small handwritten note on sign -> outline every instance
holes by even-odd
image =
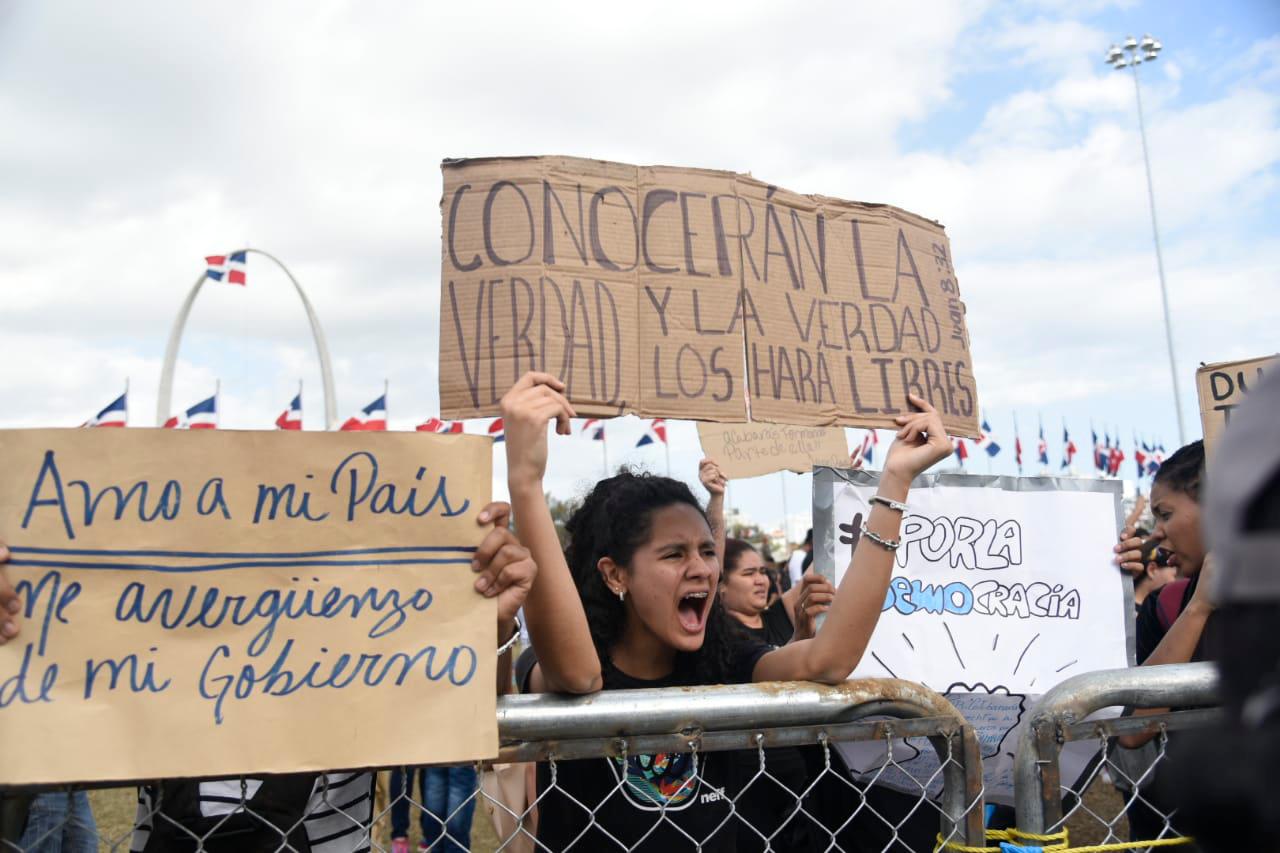
[[[722,424],[699,422],[698,431],[704,454],[716,460],[722,472],[730,479],[742,479],[785,470],[806,474],[815,466],[846,467],[849,463],[848,445],[842,428],[802,427],[763,423]]]
[[[561,157],[447,161],[443,164],[440,382],[442,418],[495,416],[499,399],[521,374],[533,368],[560,376],[579,415],[634,414],[726,422],[759,421],[819,426],[853,425],[895,427],[892,418],[908,409],[908,391],[931,400],[953,435],[977,436],[978,397],[971,366],[966,321],[947,236],[940,224],[893,207],[796,194],[739,173],[632,165]]]
[[[1223,431],[1229,422],[1232,412],[1259,381],[1264,373],[1274,368],[1280,361],[1280,356],[1270,356],[1262,358],[1232,362],[1226,362],[1204,365],[1197,370],[1196,379],[1206,451],[1212,453]]]
[[[495,754],[495,611],[472,590],[471,556],[484,533],[475,518],[490,496],[491,444],[481,437],[344,433],[188,432],[127,430],[0,430],[0,535],[13,554],[8,571],[26,606],[22,633],[0,651],[0,783],[33,783],[318,770],[475,759]]]

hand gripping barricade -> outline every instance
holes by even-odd
[[[736,822],[739,849],[785,851],[787,827],[802,823],[815,827],[817,850],[847,850],[848,831],[860,820],[877,830],[871,847],[861,835],[857,849],[911,850],[900,834],[908,820],[927,823],[927,832],[956,845],[980,845],[983,840],[982,771],[976,734],[954,707],[941,696],[917,684],[891,679],[866,679],[829,687],[804,682],[603,692],[588,696],[528,695],[499,699],[500,762],[547,762],[554,787],[557,763],[578,759],[678,752],[692,756],[695,782],[702,755],[736,750],[750,768],[725,820]],[[217,783],[222,797],[213,819],[201,829],[180,831],[184,850],[209,851],[251,849],[224,834],[226,827],[257,823],[263,849],[319,853],[392,849],[388,824],[395,802],[371,802],[372,775],[335,772],[317,777],[307,810],[292,820],[270,816],[254,802],[262,781],[248,778]],[[470,791],[446,810],[428,809],[417,791],[396,797],[433,838],[433,850],[551,850],[535,839],[530,818],[539,801],[513,806],[492,785],[471,783]],[[923,785],[905,813],[881,813],[865,787],[839,771],[833,743],[858,740],[884,743],[881,773],[895,768],[891,742],[902,737],[928,737],[938,755],[942,794],[931,801]],[[738,807],[747,790],[776,781],[769,767],[777,748],[804,746],[823,757],[806,790],[789,792],[780,786],[784,818],[767,825],[756,825],[753,810]],[[94,791],[98,846],[110,850],[142,849],[138,832],[168,822],[158,803],[145,801],[134,815],[132,790]],[[48,823],[37,839],[1,825],[0,850],[43,850],[79,822],[68,810],[59,822]],[[810,813],[808,793],[823,781],[837,788],[842,810],[834,826]],[[470,847],[452,835],[458,816],[476,813]],[[655,825],[672,820],[662,808],[647,814]],[[619,842],[613,849],[647,849],[643,839],[631,845]],[[358,775],[365,775],[371,782],[361,793]],[[110,799],[117,805],[113,816],[103,804]],[[65,789],[54,793],[57,799],[73,796]],[[706,839],[689,838],[690,850]]]

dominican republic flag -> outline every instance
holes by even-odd
[[[127,420],[127,391],[104,408],[95,416],[83,424],[84,427],[125,427]]]
[[[385,431],[387,427],[387,415],[386,394],[384,393],[342,424],[339,429],[343,431]]]
[[[1072,466],[1074,455],[1078,452],[1078,448],[1070,438],[1066,425],[1064,422],[1063,433],[1063,457],[1061,465],[1062,470],[1068,469]]]
[[[487,430],[488,435],[496,442],[505,442],[505,432],[503,418],[498,418],[491,422]]]
[[[579,434],[587,436],[590,440],[601,441],[605,440],[605,424],[603,420],[592,418],[585,421]]]
[[[1154,448],[1151,456],[1147,464],[1147,471],[1149,475],[1153,476],[1157,473],[1165,458],[1165,450],[1162,443],[1158,443]]]
[[[463,422],[459,421],[444,421],[438,418],[433,417],[415,427],[416,431],[422,431],[434,433],[455,434],[463,433]]]
[[[1137,472],[1137,477],[1139,480],[1146,474],[1146,465],[1147,455],[1149,451],[1145,442],[1140,444],[1135,434],[1133,443],[1134,449],[1134,459]]]
[[[1022,471],[1022,447],[1020,439],[1015,427],[1015,460],[1019,475]]]
[[[1039,435],[1037,448],[1038,456],[1038,460],[1043,466],[1048,466],[1049,460],[1046,440],[1044,434],[1042,422],[1039,428]]]
[[[994,440],[989,422],[984,418],[981,425],[980,435],[976,443],[979,448],[984,450],[989,457],[995,457],[1000,451],[1000,446]]]
[[[205,256],[207,267],[205,274],[211,281],[246,286],[246,269],[247,259],[245,250],[223,255]]]
[[[190,407],[181,415],[172,416],[164,423],[163,428],[170,429],[184,428],[189,429],[217,429],[218,423],[217,394],[214,395]]]
[[[1117,438],[1115,445],[1110,448],[1108,456],[1108,468],[1107,473],[1111,476],[1118,476],[1123,462],[1126,457],[1120,447],[1120,440]]]
[[[958,460],[958,464],[962,467],[969,454],[967,448],[967,446],[963,438],[958,438],[954,440],[954,454]]]
[[[283,430],[302,430],[302,412],[301,391],[293,399],[286,410],[279,415],[275,422],[277,428]]]
[[[878,435],[875,428],[867,431],[860,449],[860,458],[863,464],[869,465],[874,463],[875,449],[878,444]]]
[[[1091,428],[1091,432],[1093,444],[1093,462],[1095,470],[1100,471],[1105,471],[1107,456],[1105,450],[1109,449],[1109,438],[1106,449],[1097,437],[1096,431]]]
[[[651,420],[644,434],[637,442],[636,447],[640,447],[656,443],[666,444],[667,442],[665,419],[659,418]]]

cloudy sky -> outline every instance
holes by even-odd
[[[476,155],[555,154],[746,171],[790,189],[898,205],[946,224],[968,312],[980,399],[1000,439],[1011,446],[1015,411],[1026,446],[1042,416],[1056,462],[1063,418],[1083,446],[1091,423],[1178,444],[1132,78],[1102,63],[1109,43],[1150,30],[1166,51],[1140,70],[1188,439],[1200,436],[1192,375],[1197,363],[1254,356],[1280,350],[1280,8],[1269,0],[1224,2],[820,3],[340,3],[0,3],[0,329],[8,356],[0,362],[0,427],[76,426],[130,385],[131,425],[153,425],[164,346],[180,303],[203,270],[202,256],[248,244],[288,263],[315,304],[335,362],[339,418],[370,402],[389,381],[391,426],[406,429],[437,411],[441,158]],[[307,428],[323,428],[319,369],[304,314],[283,273],[255,256],[246,288],[204,287],[188,324],[175,380],[174,409],[207,397],[220,380],[224,427],[268,428],[303,380]],[[599,447],[574,438],[555,443],[549,488],[567,497],[601,471]],[[736,484],[732,502],[763,522],[781,519],[780,476]],[[642,424],[629,418],[611,424],[610,461],[667,466],[661,451],[631,450]],[[699,453],[692,424],[672,425],[673,473],[692,475]],[[788,508],[795,514],[807,503],[807,478],[787,475]],[[993,468],[1013,471],[1009,452]]]

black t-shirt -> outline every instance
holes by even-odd
[[[780,598],[766,609],[762,615],[763,627],[755,628],[744,625],[741,626],[745,633],[758,642],[774,646],[782,646],[789,642],[794,632],[794,628],[787,614],[784,602]]]
[[[1149,593],[1138,609],[1135,624],[1135,645],[1136,663],[1140,666],[1162,641],[1168,630],[1161,622],[1159,614],[1159,602],[1164,589],[1160,589]],[[1175,611],[1169,614],[1172,618],[1169,625],[1184,610],[1194,594],[1199,576],[1198,574],[1183,585],[1183,593]]]
[[[730,853],[736,849],[736,820],[730,819],[731,799],[739,789],[741,764],[732,753],[669,753],[629,756],[625,762],[614,758],[596,758],[556,762],[556,786],[551,787],[551,765],[541,762],[536,770],[539,798],[538,842],[551,850],[578,853],[626,849],[670,853],[700,849],[709,853]],[[697,680],[678,672],[658,680],[636,679],[605,661],[602,674],[605,690],[693,686]],[[723,683],[749,683],[755,664],[770,646],[752,642],[737,647]],[[520,689],[526,693],[532,664],[522,660],[524,675]]]

